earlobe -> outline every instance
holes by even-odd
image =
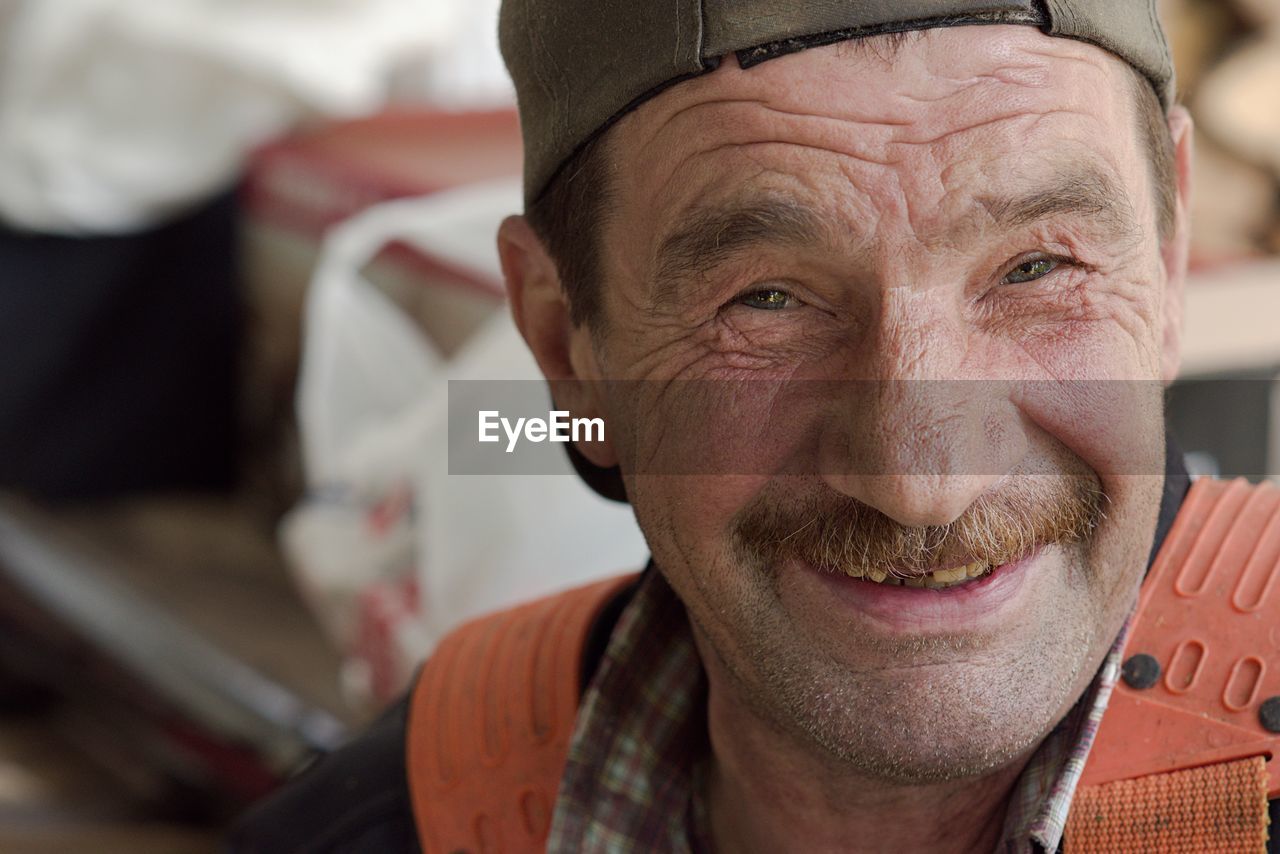
[[[556,264],[524,216],[510,216],[501,224],[497,238],[498,250],[513,319],[551,388],[555,405],[576,417],[597,418],[604,417],[599,385],[600,374],[590,342],[588,329],[573,325],[569,304]],[[583,443],[578,448],[592,463],[606,468],[617,464],[608,433],[606,418],[606,439],[602,442]]]
[[[1180,367],[1185,291],[1189,260],[1190,238],[1190,218],[1192,195],[1192,167],[1194,152],[1194,123],[1188,111],[1180,105],[1170,110],[1169,127],[1174,146],[1177,187],[1177,199],[1173,232],[1162,243],[1161,251],[1166,280],[1164,303],[1161,379],[1168,385],[1176,379]]]

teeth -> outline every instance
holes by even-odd
[[[992,566],[983,562],[974,562],[964,566],[936,571],[927,575],[904,578],[892,576],[887,570],[854,568],[847,571],[848,576],[855,578],[864,578],[876,583],[915,588],[944,589],[960,585],[984,576],[990,572]]]
[[[968,578],[968,567],[959,567],[954,569],[940,570],[932,573],[931,577],[933,581],[942,584],[951,584]]]
[[[986,575],[992,570],[989,564],[981,562],[974,562],[964,566],[936,571],[927,575],[904,578],[890,575],[888,571],[877,569],[864,570],[860,568],[851,569],[848,573],[853,578],[864,578],[876,583],[915,588],[944,589],[956,586]]]

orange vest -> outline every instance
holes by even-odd
[[[1064,840],[1066,852],[1259,852],[1266,846],[1268,798],[1280,795],[1280,762],[1267,762],[1280,747],[1280,567],[1280,490],[1268,485],[1202,480],[1193,485],[1145,581],[1127,647],[1124,677],[1113,693],[1072,806]],[[627,576],[587,586],[469,622],[446,637],[423,668],[412,695],[407,738],[407,766],[414,813],[424,854],[522,854],[543,851],[582,693],[582,651],[594,619],[636,576]]]

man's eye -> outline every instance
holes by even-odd
[[[747,307],[762,310],[775,311],[789,307],[795,303],[795,298],[785,291],[774,289],[761,289],[740,296],[737,301]]]
[[[1059,260],[1051,258],[1037,258],[1023,262],[1011,270],[1004,279],[1005,284],[1021,284],[1037,280],[1051,273],[1059,267],[1061,263]]]

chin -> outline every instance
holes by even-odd
[[[865,624],[832,603],[821,616],[807,608],[799,612],[788,610],[775,591],[740,588],[736,608],[690,608],[700,631],[713,646],[738,699],[835,768],[900,786],[978,777],[1024,759],[1062,719],[1084,691],[1111,643],[1096,587],[1082,582],[1094,572],[1078,570],[1086,555],[1077,553],[1073,559],[1047,561],[1043,576],[1008,619],[977,634],[895,635],[890,643],[873,635],[874,623]]]
[[[1063,681],[1039,679],[1024,666],[1005,667],[995,662],[980,665],[936,665],[919,668],[902,679],[877,681],[853,677],[837,680],[845,687],[823,689],[821,679],[807,692],[788,686],[785,713],[792,727],[843,768],[894,785],[919,785],[981,777],[1021,761],[1043,740],[1075,701],[1078,674],[1087,665],[1080,660]]]

